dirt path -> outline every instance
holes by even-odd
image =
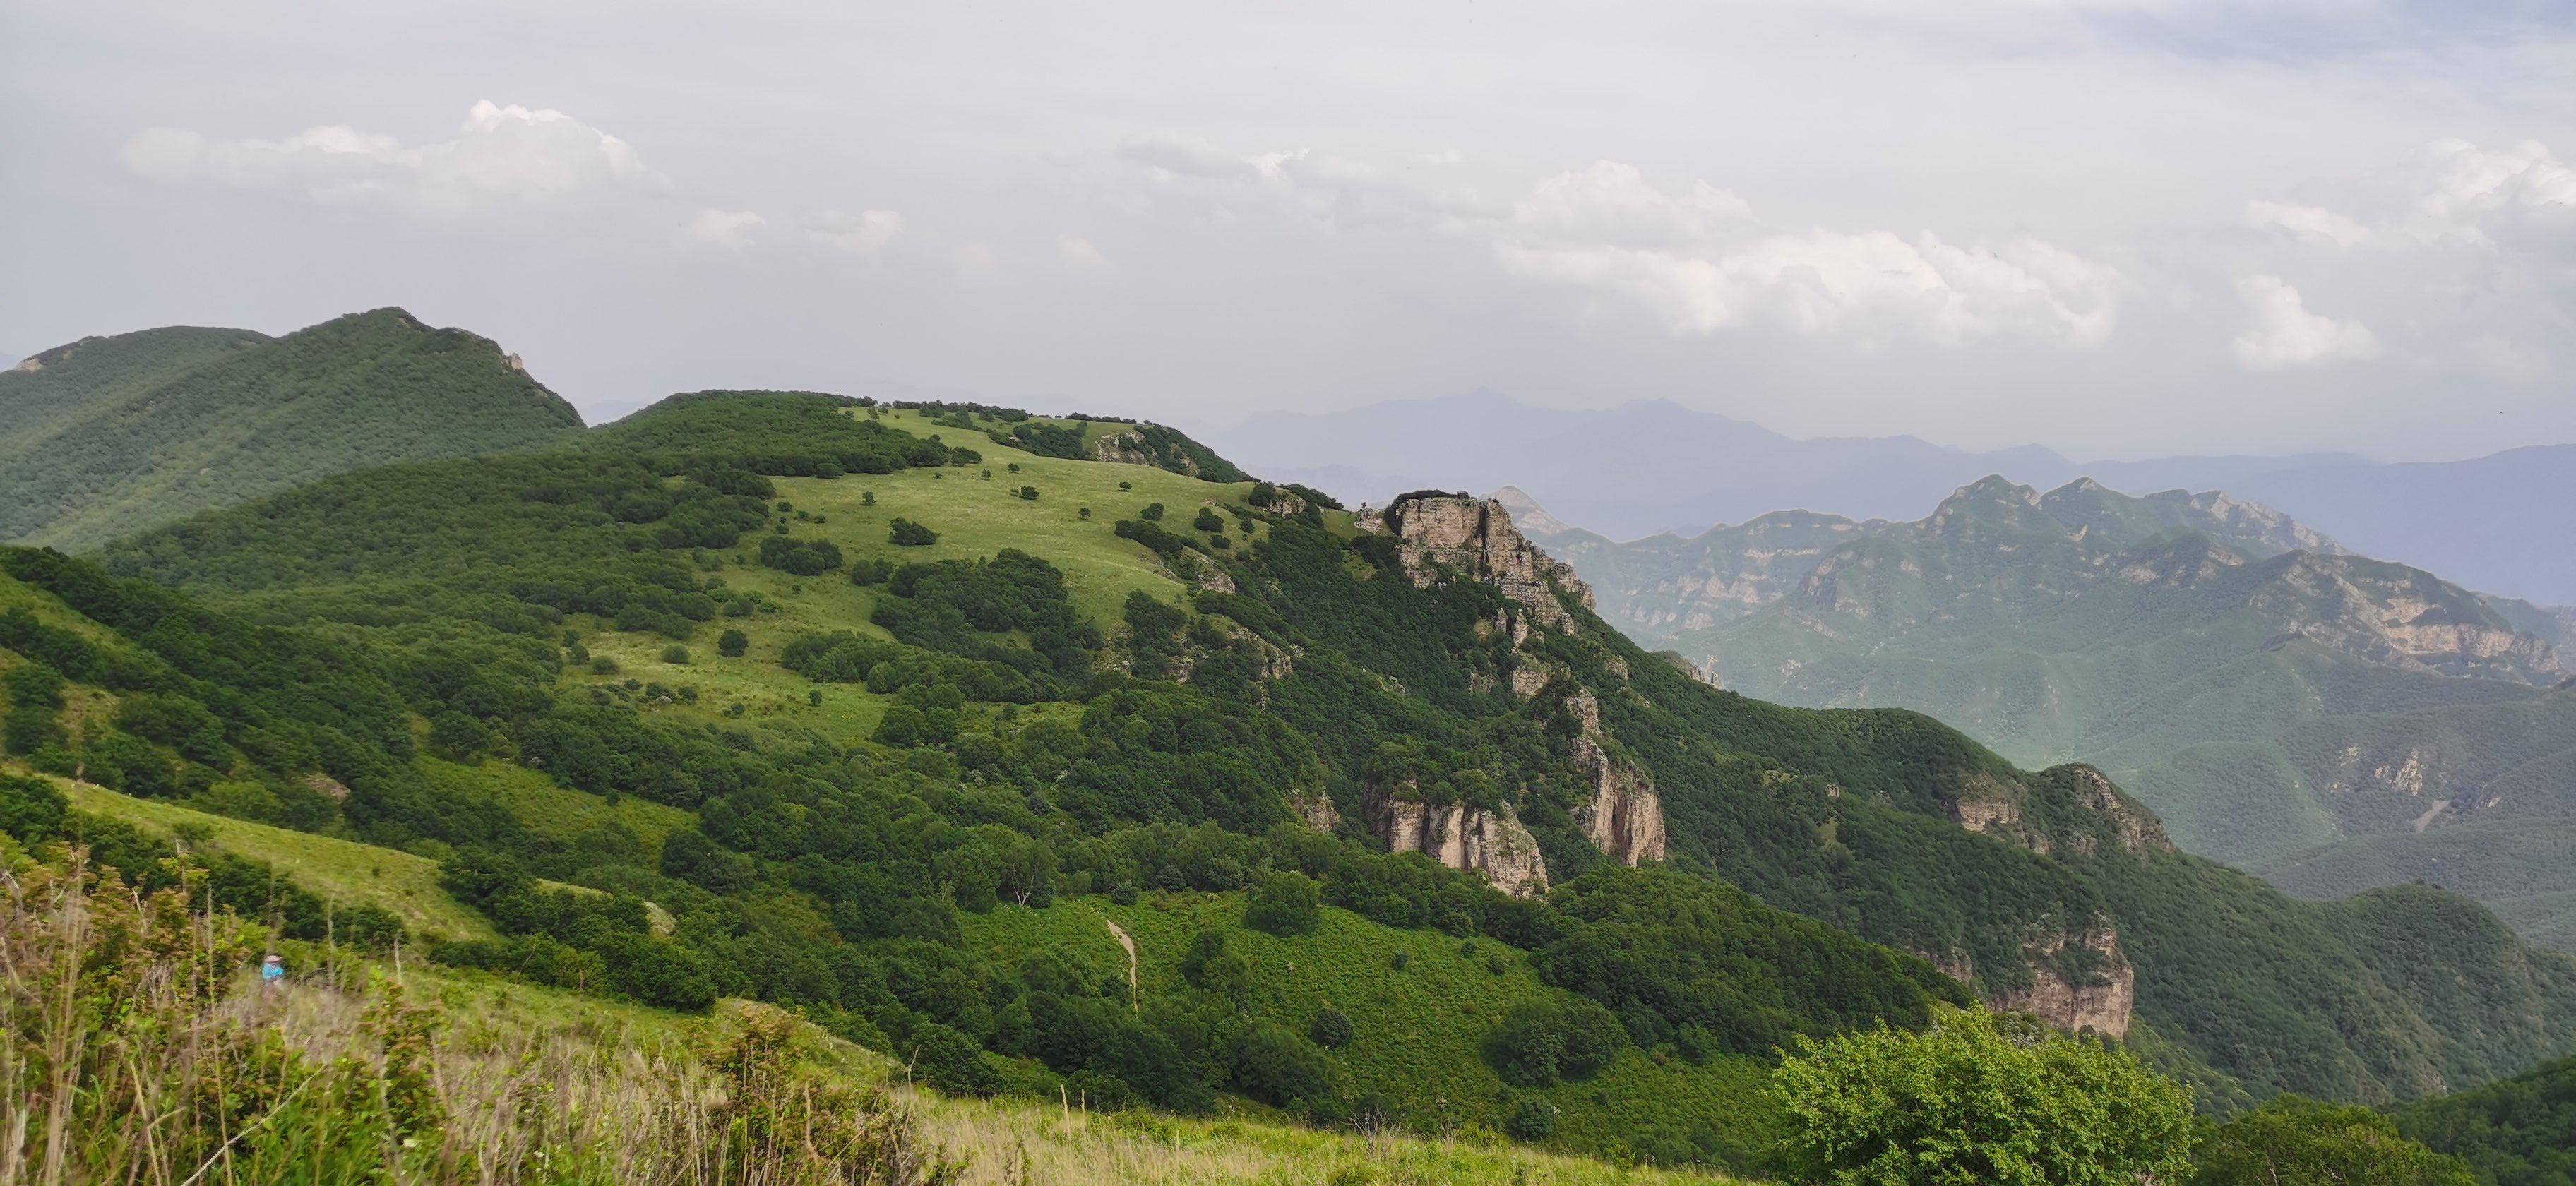
[[[1102,921],[1126,952],[1128,963],[1128,978],[1130,987],[1131,1011],[1139,1010],[1140,1006],[1137,997],[1138,984],[1136,947],[1128,933],[1116,923],[1104,917]]]

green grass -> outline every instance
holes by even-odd
[[[1199,507],[1242,505],[1251,483],[1212,483],[1148,466],[1038,456],[898,409],[881,412],[887,426],[979,450],[981,465],[826,478],[773,478],[792,538],[832,541],[849,560],[881,559],[896,563],[985,558],[1010,547],[1040,555],[1063,571],[1077,612],[1108,633],[1119,625],[1128,593],[1141,591],[1167,602],[1183,602],[1190,591],[1143,546],[1115,535],[1114,524],[1157,502],[1167,509],[1161,526],[1185,535]],[[785,645],[803,635],[847,630],[884,638],[869,619],[881,590],[856,586],[842,573],[803,578],[756,564],[757,549],[768,533],[751,533],[708,575],[769,598],[776,611],[708,622],[687,645],[689,663],[673,665],[660,657],[669,641],[656,635],[620,633],[588,615],[572,619],[592,655],[616,661],[613,676],[568,669],[563,686],[574,689],[630,679],[698,690],[698,703],[651,710],[670,719],[751,729],[786,742],[813,735],[843,741],[871,734],[891,700],[854,685],[816,685],[777,665]],[[887,537],[896,516],[921,522],[940,534],[936,545],[896,548]],[[715,641],[730,628],[745,632],[750,648],[739,658],[718,655]],[[1227,513],[1228,535],[1241,549],[1264,537],[1264,524],[1247,540]],[[1041,492],[1034,502],[1016,496],[1023,485]],[[1348,514],[1327,511],[1328,520],[1347,527]],[[739,718],[724,715],[736,703],[744,710]]]
[[[446,794],[467,795],[478,791],[492,796],[534,833],[555,840],[571,842],[595,826],[613,823],[629,829],[644,843],[648,859],[657,863],[663,840],[673,831],[695,826],[694,815],[684,810],[629,796],[614,803],[599,795],[559,786],[545,775],[514,764],[493,760],[470,766],[424,758],[421,769],[432,787]]]
[[[1068,898],[1042,910],[1008,906],[964,920],[967,947],[1015,963],[1033,950],[1053,950],[1100,981],[1125,979],[1125,955],[1104,923],[1118,922],[1138,945],[1141,994],[1146,1001],[1181,988],[1178,960],[1199,929],[1222,929],[1250,969],[1246,1010],[1303,1032],[1317,1011],[1329,1005],[1352,1018],[1357,1036],[1334,1059],[1350,1076],[1354,1095],[1380,1095],[1400,1122],[1419,1127],[1472,1123],[1496,1129],[1523,1099],[1542,1099],[1560,1110],[1555,1145],[1594,1153],[1690,1142],[1730,1164],[1745,1165],[1771,1137],[1771,1117],[1761,1097],[1768,1070],[1754,1059],[1718,1058],[1703,1066],[1650,1058],[1631,1048],[1593,1079],[1541,1090],[1508,1087],[1484,1060],[1481,1047],[1488,1032],[1513,1006],[1567,996],[1540,983],[1521,952],[1489,940],[1472,943],[1430,931],[1396,930],[1328,907],[1316,932],[1282,938],[1242,927],[1237,895],[1157,895],[1125,908],[1098,897]]]
[[[466,938],[490,936],[493,929],[480,915],[453,900],[439,886],[435,863],[404,852],[200,812],[173,803],[133,798],[86,783],[37,774],[63,789],[75,809],[122,820],[166,836],[186,824],[204,828],[221,850],[267,863],[302,887],[328,900],[379,906],[399,916],[407,926],[422,933]]]
[[[1274,1123],[1230,1102],[1209,1118],[1091,1112],[1053,1100],[955,1098],[907,1085],[895,1060],[809,1027],[804,1034],[809,1062],[831,1076],[887,1088],[916,1117],[930,1140],[968,1161],[965,1186],[1373,1186],[1703,1186],[1732,1180],[1705,1172],[1635,1168],[1543,1150],[1479,1134],[1443,1138],[1323,1131]],[[448,1038],[470,1046],[501,1034],[527,1035],[580,1049],[612,1066],[627,1052],[702,1048],[741,1011],[762,1006],[725,1000],[710,1017],[687,1016],[530,985],[485,974],[414,966],[405,979],[410,999],[438,1006]],[[309,1007],[289,1013],[298,1018],[323,1010]]]

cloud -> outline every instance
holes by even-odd
[[[1094,244],[1084,238],[1067,234],[1060,236],[1057,243],[1059,257],[1069,269],[1077,271],[1090,271],[1102,269],[1107,266],[1106,258]]]
[[[670,180],[644,165],[629,143],[557,110],[498,105],[487,100],[474,103],[453,138],[410,146],[393,136],[336,125],[315,127],[282,139],[213,139],[187,129],[149,127],[128,140],[120,159],[133,175],[162,184],[196,184],[295,194],[317,202],[382,204],[425,216],[453,218],[506,209],[572,210],[591,205],[610,193],[664,191]]]
[[[1646,307],[1677,334],[1702,334],[1758,323],[1775,323],[1805,334],[1846,333],[1862,339],[1905,338],[1949,346],[2001,335],[2025,336],[2060,345],[2087,346],[2105,341],[2113,328],[2120,277],[2117,271],[2045,242],[2022,237],[1996,246],[1956,246],[1927,230],[1909,239],[1887,231],[1782,233],[1763,229],[1740,197],[1702,181],[1675,195],[1656,189],[1633,167],[1603,160],[1585,170],[1557,174],[1538,183],[1496,232],[1495,251],[1507,273],[1612,294]]]
[[[2251,369],[2266,370],[2372,358],[2378,354],[2378,343],[2369,329],[2357,321],[2335,319],[2309,312],[2299,291],[2275,276],[2259,274],[2240,277],[2235,285],[2248,317],[2248,326],[2232,343],[2238,362]]]
[[[2490,151],[2464,140],[2444,139],[2429,143],[2417,156],[2423,189],[2416,203],[2417,211],[2438,221],[2456,224],[2473,222],[2486,215],[2506,211],[2576,215],[2576,172],[2557,160],[2543,143],[2527,140],[2509,149]]]
[[[1268,168],[1274,174],[1278,161],[1289,154],[1273,154],[1265,158],[1232,155],[1192,142],[1168,138],[1149,138],[1129,141],[1119,148],[1121,158],[1156,169],[1163,178],[1184,177],[1211,179],[1253,180],[1265,176],[1264,159]]]
[[[833,248],[855,254],[874,256],[901,233],[904,224],[901,216],[893,210],[869,209],[853,215],[837,211],[820,214],[809,220],[807,234],[814,241]]]
[[[2246,204],[2245,218],[2248,225],[2259,228],[2277,228],[2302,239],[2330,242],[2339,247],[2350,247],[2371,241],[2374,235],[2370,227],[2352,218],[2320,207],[2289,205],[2253,199]]]
[[[747,231],[766,222],[761,216],[751,211],[727,211],[709,208],[700,212],[689,226],[689,236],[700,242],[731,248],[739,248],[751,245]]]

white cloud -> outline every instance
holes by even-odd
[[[2370,227],[2352,218],[2321,207],[2289,205],[2253,199],[2246,204],[2245,217],[2248,225],[2258,228],[2277,228],[2302,239],[2330,242],[2339,247],[2350,247],[2371,241],[2374,236]]]
[[[2487,214],[2509,210],[2576,214],[2576,171],[2557,160],[2546,146],[2537,141],[2525,141],[2509,149],[2489,151],[2465,140],[2445,139],[2429,143],[2418,156],[2423,191],[2416,204],[2422,214],[2447,223],[2467,223]]]
[[[131,138],[121,154],[126,168],[139,177],[166,184],[203,183],[233,188],[291,193],[328,203],[379,203],[434,217],[461,217],[505,208],[574,209],[619,191],[659,192],[669,179],[645,166],[628,143],[557,110],[498,105],[486,100],[475,103],[453,138],[410,146],[393,136],[336,125],[316,127],[282,139],[212,139],[186,129],[148,128]]]
[[[2378,354],[2378,343],[2367,327],[2355,320],[2338,320],[2308,311],[2299,290],[2274,276],[2258,274],[2240,277],[2235,285],[2248,317],[2247,329],[2233,341],[2234,352],[2239,362],[2250,369],[2265,370],[2372,358]]]
[[[862,255],[875,256],[903,230],[903,219],[896,211],[871,209],[853,215],[840,212],[828,212],[809,219],[808,234],[814,241],[836,249]]]
[[[2106,340],[2114,324],[2119,273],[2054,245],[2023,237],[1994,247],[1953,245],[1927,230],[1910,240],[1889,232],[1764,232],[1738,196],[1700,181],[1680,195],[1658,191],[1632,166],[1605,161],[1541,181],[1498,231],[1495,248],[1505,269],[1515,275],[1619,295],[1646,307],[1678,334],[1704,334],[1760,322],[1774,322],[1807,334],[1842,332],[1866,341],[1899,336],[1948,346],[2000,335],[2026,336],[2061,345],[2089,346]]]
[[[727,211],[709,208],[700,212],[690,224],[689,235],[699,242],[730,248],[748,247],[751,241],[746,232],[766,222],[761,216],[752,211]]]
[[[1106,258],[1097,247],[1085,238],[1068,234],[1060,236],[1057,243],[1059,257],[1069,269],[1077,271],[1090,271],[1105,268],[1107,264]]]

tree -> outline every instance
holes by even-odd
[[[1856,1186],[1978,1182],[2014,1186],[2134,1186],[2143,1179],[2170,1180],[2186,1171],[2192,1132],[2187,1091],[2143,1068],[2127,1052],[2050,1031],[2033,1019],[1944,1007],[1925,1033],[1880,1028],[1818,1040],[1806,1037],[1774,1073],[1773,1090],[1785,1113],[1782,1159],[1796,1180]]]
[[[747,635],[739,629],[728,629],[719,637],[717,649],[720,655],[726,657],[739,657],[746,653],[749,641]]]
[[[1225,521],[1211,508],[1201,507],[1193,521],[1193,528],[1198,531],[1211,533],[1224,531]]]
[[[890,542],[897,546],[914,547],[935,544],[939,538],[936,532],[916,522],[898,517],[890,522]]]
[[[1139,519],[1151,522],[1158,522],[1164,517],[1165,511],[1164,505],[1158,502],[1147,505],[1138,512]]]
[[[2347,1183],[2369,1183],[2375,1186],[2474,1186],[2478,1179],[2467,1166],[2402,1136],[2391,1119],[2365,1107],[2327,1103],[2286,1094],[2209,1131],[2190,1181],[2198,1186],[2340,1186]]]
[[[1293,872],[1273,872],[1263,876],[1253,889],[1245,911],[1245,925],[1279,935],[1303,934],[1314,930],[1320,919],[1320,893],[1314,880]]]
[[[1354,1024],[1346,1014],[1329,1005],[1319,1010],[1311,1020],[1308,1036],[1315,1044],[1326,1049],[1338,1049],[1348,1044],[1356,1035]]]

